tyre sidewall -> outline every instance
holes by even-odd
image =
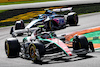
[[[70,26],[73,26],[78,24],[78,16],[76,12],[75,11],[72,15],[68,15],[67,19],[67,23],[68,22]]]
[[[6,53],[8,57],[15,57],[19,55],[20,49],[20,45],[17,39],[15,40],[10,40],[12,41],[6,40],[5,43],[5,51],[7,46],[8,53]]]

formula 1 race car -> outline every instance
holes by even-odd
[[[42,14],[38,15],[38,19],[33,19],[25,28],[23,21],[22,20],[18,21],[16,21],[15,26],[15,30],[27,28],[31,28],[38,25],[44,25],[46,30],[54,30],[62,28],[64,28],[66,25],[67,24],[71,25],[69,26],[76,25],[78,24],[78,17],[77,13],[72,11],[72,7],[67,8],[55,9],[51,10],[53,11],[49,10],[46,10],[45,14]],[[61,15],[62,14],[57,14],[54,12],[64,12],[65,11],[71,11],[67,14]]]
[[[12,57],[21,56],[19,57],[30,59],[36,63],[38,62],[42,62],[45,59],[57,58],[62,57],[71,56],[73,55],[72,52],[78,55],[79,56],[85,56],[90,50],[91,48],[91,52],[94,52],[94,48],[92,42],[88,42],[86,37],[82,35],[76,36],[76,34],[73,38],[73,51],[71,52],[65,43],[65,38],[63,36],[59,37],[57,37],[57,35],[53,32],[44,32],[44,30],[39,28],[39,29],[34,30],[32,34],[30,34],[32,35],[24,38],[23,37],[23,42],[19,42],[17,38],[14,38],[16,37],[6,39],[5,44],[5,50],[6,54],[9,58]],[[13,32],[12,34],[14,35]]]

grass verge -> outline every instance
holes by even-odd
[[[53,1],[59,1],[57,0],[31,0],[29,1],[24,1],[12,2],[8,2],[0,3],[0,5],[6,5],[17,4],[30,3],[42,2]]]
[[[95,3],[97,4],[92,4],[78,5],[73,5],[69,6],[71,5],[63,6],[64,7],[73,7],[73,10],[79,14],[77,15],[84,14],[98,12],[100,12],[100,3]],[[0,21],[3,20],[14,17],[15,16],[29,12],[36,11],[44,11],[42,10],[46,8],[38,8],[36,9],[21,9],[11,10],[5,11],[0,13]],[[14,22],[6,22],[0,23],[0,26],[8,26],[14,24],[15,24],[15,20]],[[24,20],[25,22],[28,20]]]
[[[96,27],[96,28],[87,29],[85,30],[79,31],[66,35],[65,36],[66,41],[71,41],[72,42],[72,40],[71,40],[75,34],[81,35],[85,35],[87,37],[88,41],[89,39],[86,35],[86,33],[97,32],[95,31],[100,31],[100,27]],[[91,41],[94,43],[94,48],[100,48],[100,43],[96,43],[92,41],[94,38],[93,37],[91,34],[90,36],[92,36],[92,38],[93,39],[89,41]],[[72,47],[72,43],[69,44],[65,44],[68,45],[70,47]],[[96,33],[94,34],[93,35],[94,35],[98,34]],[[95,39],[96,39],[96,38],[95,37]]]
[[[8,10],[0,10],[0,13],[2,13]]]

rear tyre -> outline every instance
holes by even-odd
[[[68,22],[70,26],[77,26],[78,22],[78,16],[76,12],[70,12],[72,13],[68,13],[67,22],[67,24]]]
[[[86,37],[82,35],[80,35],[79,38],[81,46],[81,50],[83,48],[87,50],[89,49],[88,46],[88,41]]]
[[[5,43],[5,49],[6,55],[9,57],[7,58],[14,57],[18,57],[19,55],[20,49],[20,45],[17,39],[15,38],[10,38],[6,40]]]
[[[95,50],[92,42],[89,42],[88,44],[90,48],[92,51],[93,52],[95,52]]]
[[[77,52],[81,52],[80,53],[76,55],[81,56],[85,56],[88,52],[89,49],[88,45],[88,41],[86,37],[82,35],[79,35],[78,38],[79,38],[78,42],[74,42],[73,45],[73,50]]]

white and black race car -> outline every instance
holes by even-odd
[[[33,19],[25,28],[24,22],[21,20],[20,21],[16,21],[15,26],[15,30],[22,29],[23,29],[26,28],[25,29],[34,27],[35,26],[40,25],[44,25],[46,30],[53,30],[60,29],[66,27],[66,23],[67,24],[71,25],[70,26],[79,24],[78,23],[78,16],[76,12],[72,11],[72,7],[68,7],[70,8],[66,8],[54,9],[52,11],[50,10],[46,10],[45,14],[42,14],[38,15],[38,19]],[[55,14],[58,12],[65,12],[68,14]],[[68,13],[65,11],[70,11]]]

